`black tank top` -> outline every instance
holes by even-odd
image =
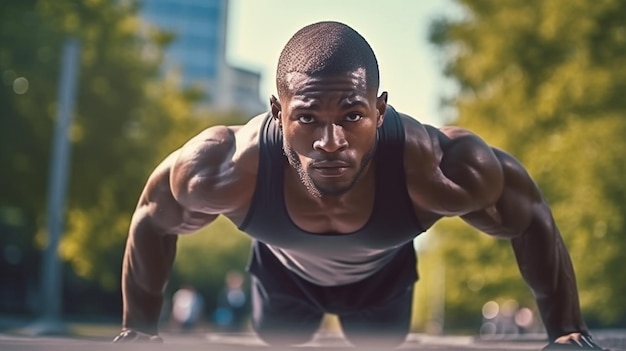
[[[319,285],[326,286],[352,283],[370,276],[389,262],[408,245],[413,245],[412,240],[423,231],[414,213],[413,206],[407,191],[404,166],[404,129],[399,114],[389,105],[382,125],[378,130],[378,143],[374,158],[375,168],[375,198],[373,211],[367,223],[360,229],[351,233],[311,233],[303,230],[294,224],[287,212],[284,197],[284,167],[290,167],[282,148],[282,135],[277,123],[269,114],[263,122],[259,136],[259,164],[256,187],[248,214],[239,228],[256,240],[255,245],[266,245],[282,264],[303,278]],[[253,274],[254,266],[253,261],[250,269]]]

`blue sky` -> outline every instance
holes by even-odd
[[[436,51],[428,42],[428,28],[431,20],[443,15],[459,15],[459,9],[448,0],[406,0],[384,1],[358,0],[318,0],[310,1],[288,0],[230,0],[227,57],[230,63],[256,70],[262,74],[261,93],[264,103],[270,94],[274,94],[275,67],[282,47],[297,30],[311,23],[324,20],[333,20],[346,23],[363,35],[373,48],[379,62],[381,78],[381,91],[389,91],[389,102],[399,110],[412,116],[423,122],[436,125],[440,125],[439,99],[443,92],[450,89],[450,84],[444,80],[441,74],[442,67]]]

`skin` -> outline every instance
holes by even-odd
[[[587,330],[580,313],[573,268],[549,208],[539,189],[518,161],[504,152],[491,147],[473,133],[457,127],[438,128],[422,124],[409,116],[401,114],[406,136],[404,164],[409,193],[415,214],[425,229],[444,217],[459,216],[470,225],[496,237],[510,239],[523,277],[533,292],[552,341],[567,343],[578,340]],[[271,110],[283,132],[285,152],[290,160],[285,165],[285,200],[288,213],[296,225],[307,231],[317,233],[350,233],[364,226],[373,210],[375,176],[372,158],[376,145],[376,129],[381,126],[387,106],[387,92],[377,95],[376,89],[367,88],[362,69],[340,75],[328,76],[294,73],[289,76],[289,89],[279,97],[271,96]],[[217,126],[206,129],[166,158],[149,177],[132,219],[123,265],[123,328],[155,335],[164,290],[175,255],[177,234],[191,233],[210,223],[221,213],[238,226],[245,218],[253,196],[258,165],[258,132],[264,114],[241,126]]]

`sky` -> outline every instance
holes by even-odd
[[[401,112],[408,114],[422,122],[435,125],[441,125],[439,102],[443,93],[450,91],[451,83],[443,78],[440,54],[428,41],[428,27],[433,19],[443,16],[458,16],[460,10],[449,0],[395,0],[383,1],[361,0],[315,0],[311,1],[289,0],[230,0],[228,20],[227,59],[229,63],[261,73],[261,98],[265,103],[271,94],[275,94],[275,69],[281,50],[293,34],[301,28],[314,22],[330,20],[343,22],[359,32],[371,45],[378,60],[381,79],[380,91],[386,91],[390,94],[388,102]]]

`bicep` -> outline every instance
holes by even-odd
[[[149,229],[160,234],[184,234],[194,232],[213,221],[217,215],[206,214],[192,211],[184,206],[176,200],[173,194],[170,181],[170,175],[173,162],[177,155],[174,153],[159,165],[150,176],[142,193],[139,202],[132,219],[131,230],[143,228]]]
[[[435,150],[432,155],[440,154],[431,162],[426,162],[428,168],[429,163],[430,170],[418,169],[416,173],[418,179],[416,183],[420,185],[414,195],[415,202],[436,213],[445,216],[462,216],[494,204],[502,192],[503,180],[501,165],[493,151],[484,141],[475,135],[459,128],[455,128],[434,133],[433,145],[430,149]]]
[[[172,167],[170,182],[173,195],[177,202],[194,213],[203,213],[208,215],[227,214],[239,208],[238,196],[242,193],[236,190],[241,186],[242,173],[233,159],[236,149],[236,141],[232,130],[222,126],[217,126],[208,129],[182,147]]]
[[[502,167],[504,183],[502,193],[494,205],[468,214],[461,217],[465,221],[483,232],[497,237],[508,238],[516,237],[526,232],[533,222],[544,214],[548,206],[542,196],[538,187],[524,168],[514,157],[499,150],[493,149]]]

